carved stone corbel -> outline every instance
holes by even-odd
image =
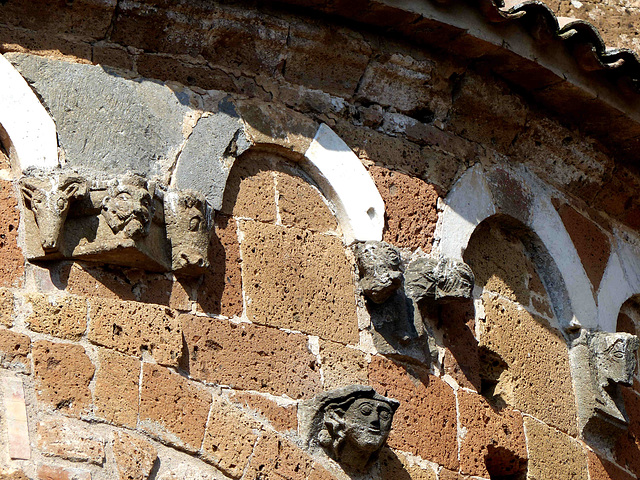
[[[629,420],[625,411],[623,398],[620,391],[620,386],[632,386],[633,376],[637,364],[636,353],[640,342],[637,336],[619,332],[613,333],[583,329],[577,339],[573,341],[571,351],[577,399],[579,427],[583,436],[587,440],[606,444],[610,442],[628,427]]]
[[[201,274],[205,269],[209,267],[208,252],[211,223],[207,211],[207,205],[204,195],[192,190],[166,192],[164,199],[165,218],[167,235],[170,244],[171,254],[172,270],[178,274],[193,275]]]
[[[298,409],[298,418],[299,432],[305,444],[313,453],[322,452],[340,464],[346,471],[361,472],[367,471],[375,461],[390,432],[394,414],[399,406],[398,401],[380,395],[371,387],[359,385],[351,385],[323,393],[310,400],[303,402]]]
[[[145,179],[139,176],[130,175],[115,180],[109,185],[107,194],[102,201],[102,209],[101,213],[114,234],[121,234],[127,238],[138,239],[148,234],[154,211],[152,197]]]

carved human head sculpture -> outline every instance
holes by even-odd
[[[454,299],[471,298],[475,280],[474,275],[470,267],[464,262],[444,257],[438,258],[424,257],[415,260],[409,264],[405,273],[405,290],[408,296],[416,301],[428,298],[439,301],[446,301]]]
[[[32,212],[40,234],[41,246],[46,253],[58,250],[58,245],[71,203],[87,194],[89,182],[75,174],[61,174],[59,175],[35,176],[24,176],[20,181],[20,189],[25,206]]]
[[[117,234],[122,231],[126,237],[136,239],[147,234],[153,212],[152,197],[148,189],[146,180],[140,176],[130,175],[110,185],[107,196],[102,201],[102,214],[113,232]]]
[[[621,333],[595,332],[590,339],[590,348],[593,361],[597,371],[598,381],[601,387],[605,388],[610,384],[619,384],[627,386],[631,385],[633,380],[633,376],[637,363],[635,354],[639,345],[638,337],[627,333]]]
[[[172,270],[185,274],[201,274],[202,270],[209,266],[208,254],[209,234],[210,230],[207,216],[206,201],[201,193],[190,190],[174,191],[165,193],[165,218],[168,237],[171,245],[172,265]]]
[[[312,424],[306,426],[310,446],[319,445],[328,455],[348,469],[362,472],[376,457],[389,435],[394,414],[400,403],[396,401],[378,394],[370,387],[359,385],[352,385],[323,393],[303,406],[301,418],[306,418]],[[305,415],[305,408],[311,409],[312,415]]]
[[[381,303],[387,300],[402,284],[403,276],[401,269],[401,259],[399,251],[391,245],[385,242],[375,241],[366,241],[368,242],[358,243],[354,248],[356,258],[360,276],[361,277],[360,284],[365,295],[375,303]]]

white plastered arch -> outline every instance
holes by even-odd
[[[563,283],[562,288],[566,289],[566,305],[553,305],[562,326],[566,328],[578,325],[587,328],[598,328],[598,310],[592,293],[593,289],[578,254],[560,217],[553,205],[544,184],[536,177],[522,169],[518,171],[510,170],[509,174],[531,193],[531,201],[527,212],[522,212],[521,220],[539,239],[554,263]],[[480,164],[469,170],[458,180],[445,200],[436,232],[434,252],[461,260],[472,234],[481,222],[496,214],[501,213],[491,188],[485,178],[487,173]]]
[[[50,169],[58,166],[58,157],[56,127],[48,113],[22,76],[4,56],[0,55],[0,124],[5,132],[9,142],[10,155],[22,172],[31,166],[42,169]]]

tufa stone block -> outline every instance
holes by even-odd
[[[341,344],[333,342],[320,340],[320,353],[323,376],[323,389],[328,390],[354,384],[363,384],[367,383],[368,373],[368,362],[364,353],[356,349],[347,347]]]
[[[14,310],[14,299],[13,292],[7,289],[0,287],[0,325],[2,325],[9,328],[13,326]]]
[[[297,405],[292,403],[287,403],[282,405],[275,400],[270,399],[268,396],[249,392],[237,391],[230,394],[230,401],[245,411],[254,416],[258,416],[262,421],[266,421],[275,429],[279,431],[295,430],[297,427]]]
[[[42,465],[38,467],[37,476],[38,480],[91,480],[92,477],[90,472],[86,470],[74,468],[69,468],[54,466]]]
[[[177,366],[182,353],[182,331],[175,312],[166,307],[132,302],[118,301],[103,299],[92,299],[90,303],[90,321],[88,335],[89,340],[93,343],[117,350],[131,356],[141,356],[144,351],[148,351],[158,363],[164,365]]]
[[[313,459],[294,444],[288,440],[273,433],[268,432],[261,437],[256,446],[244,478],[263,478],[268,479],[272,478],[277,479],[284,478],[288,479],[307,478],[314,463]]]
[[[589,480],[634,480],[636,477],[627,472],[615,464],[603,458],[598,457],[594,452],[590,451],[588,453],[588,462]]]
[[[9,286],[18,285],[21,281],[24,271],[24,257],[17,243],[18,236],[19,214],[17,206],[17,200],[14,194],[11,182],[0,180],[0,286]]]
[[[79,339],[85,332],[87,325],[87,317],[88,311],[86,299],[70,296],[55,296],[36,294],[29,294],[26,299],[32,310],[32,312],[26,319],[30,329],[37,332],[46,333],[58,337],[73,340]]]
[[[229,385],[233,388],[264,391],[277,395],[285,394],[292,398],[300,398],[320,389],[320,373],[314,356],[308,351],[307,336],[287,333],[276,329],[244,323],[236,324],[223,320],[183,314],[179,316],[188,350],[188,365],[190,376],[196,379],[217,384]]]
[[[141,363],[138,358],[129,357],[116,352],[100,348],[98,351],[99,367],[96,373],[94,395],[95,415],[110,423],[131,428],[135,428],[138,416],[140,369]]]
[[[535,480],[554,479],[588,480],[587,451],[578,441],[571,437],[530,417],[524,417],[524,426],[527,439],[527,446],[529,457],[527,477]]]
[[[405,455],[400,452],[396,452],[387,447],[383,447],[380,454],[380,467],[381,473],[380,475],[382,479],[415,480],[437,480],[436,470],[430,467],[424,468],[412,463]]]
[[[38,446],[45,455],[58,457],[75,462],[85,462],[102,465],[105,460],[104,439],[92,432],[91,428],[86,424],[62,417],[64,418],[47,418],[39,422],[37,427],[38,437]]]
[[[199,450],[204,437],[211,401],[211,394],[193,384],[183,377],[157,365],[143,364],[140,400],[139,428],[163,442],[194,453]]]
[[[152,443],[141,437],[132,435],[122,431],[118,431],[114,433],[113,446],[113,451],[119,480],[147,480],[150,476],[152,470],[157,459],[157,451]]]
[[[36,395],[39,401],[52,406],[55,410],[74,415],[79,415],[89,410],[91,402],[91,393],[89,389],[89,384],[94,375],[95,369],[83,347],[79,345],[62,344],[45,341],[39,341],[32,344],[32,353],[34,369],[34,377],[37,383]]]
[[[0,367],[26,373],[30,373],[30,363],[28,356],[30,352],[31,341],[29,336],[1,328],[0,331]]]
[[[227,475],[235,479],[241,477],[250,458],[261,430],[261,425],[247,415],[218,396],[214,396],[208,425],[203,444],[202,453],[204,459],[214,465]]]
[[[426,254],[431,251],[434,233],[437,220],[437,206],[438,194],[435,187],[421,179],[380,167],[376,166],[370,166],[369,171],[385,204],[385,228],[383,236],[383,240],[399,247],[413,249],[421,248]]]
[[[455,394],[450,387],[440,379],[417,367],[413,368],[407,367],[380,356],[375,355],[369,366],[369,382],[378,391],[401,402],[395,417],[395,424],[388,441],[389,446],[416,455],[452,469],[458,469],[457,420]]]
[[[271,225],[262,225],[255,222],[242,222],[241,227],[244,237],[241,246],[248,318],[256,323],[296,330],[340,342],[355,344],[359,342],[352,268],[345,254],[345,249],[338,238],[297,229]]]

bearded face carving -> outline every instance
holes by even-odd
[[[112,231],[116,234],[122,232],[124,236],[135,240],[147,235],[153,213],[152,197],[143,178],[134,176],[130,176],[109,187],[108,194],[104,199],[102,205],[102,214]]]

